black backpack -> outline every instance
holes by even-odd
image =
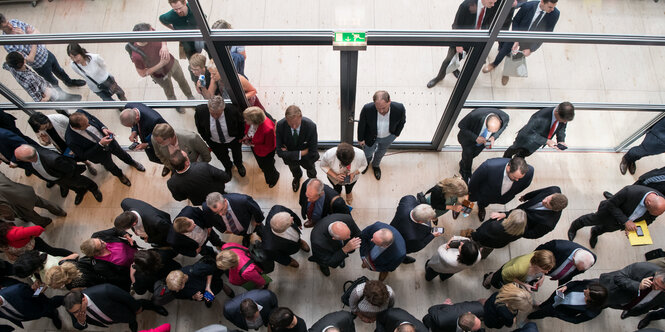
[[[125,45],[125,49],[128,53],[131,60],[132,56],[132,53],[135,52],[141,56],[145,64],[146,55],[145,52],[144,52],[133,44],[134,43],[128,43]]]
[[[244,265],[239,270],[240,274],[244,273],[245,270],[253,263],[260,267],[263,273],[269,273],[274,271],[274,261],[269,258],[267,254],[263,248],[261,241],[256,241],[252,244],[250,244],[249,250],[245,248],[241,247],[231,246],[223,249],[235,249],[242,250],[250,260]]]
[[[369,280],[366,276],[362,276],[354,280],[350,280],[346,281],[343,285],[343,294],[341,297],[341,301],[344,305],[349,306],[349,301],[351,293],[357,286],[368,281]],[[349,285],[348,287],[346,286]]]

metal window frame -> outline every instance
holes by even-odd
[[[604,44],[619,45],[665,46],[665,36],[649,35],[572,33],[499,31],[507,17],[511,1],[503,1],[495,4],[502,7],[488,30],[425,31],[421,30],[402,31],[394,30],[367,30],[367,45],[374,46],[467,46],[471,50],[430,142],[394,142],[390,148],[411,149],[442,150],[462,108],[491,107],[530,110],[551,106],[557,104],[552,102],[491,101],[468,101],[467,97],[483,65],[481,59],[486,58],[492,45],[496,42],[512,41],[600,45]],[[15,44],[60,44],[72,42],[91,43],[120,43],[140,41],[204,41],[214,62],[225,73],[221,76],[225,85],[230,87],[230,101],[243,107],[248,105],[227,46],[237,45],[258,46],[332,46],[333,29],[281,29],[211,30],[203,12],[199,0],[188,0],[200,30],[125,32],[59,33],[21,35],[0,35],[0,45]],[[80,108],[116,108],[124,106],[125,102],[119,101],[47,102],[26,102],[0,82],[0,93],[11,103],[0,103],[0,109],[11,110],[22,110],[28,114],[37,109]],[[665,105],[612,103],[575,103],[577,110],[662,112],[628,137],[619,145],[611,149],[599,149],[599,151],[621,151],[638,139],[657,121],[665,117]],[[139,101],[155,108],[191,107],[205,102],[204,100],[178,101]],[[340,141],[326,141],[319,144],[323,147],[335,145]],[[346,120],[341,111],[340,120],[344,129]]]

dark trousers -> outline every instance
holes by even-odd
[[[210,141],[209,145],[212,151],[215,155],[222,163],[226,172],[230,173],[232,168],[234,164],[238,167],[243,165],[242,156],[242,151],[241,144],[237,138],[232,141],[228,143],[221,144]],[[232,162],[228,152],[230,148],[233,159],[233,162]]]
[[[112,96],[116,94],[120,100],[125,101],[127,100],[124,90],[118,85],[113,76],[109,76],[109,80],[111,80],[111,86],[107,89],[103,89],[98,92],[95,92],[95,94],[105,101],[112,101],[114,100]],[[98,82],[101,83],[103,82]]]
[[[308,158],[301,158],[301,160],[295,161],[288,161],[284,160],[284,162],[289,168],[295,180],[296,179],[300,179],[303,174],[301,167],[305,169],[307,173],[308,178],[315,178],[317,174],[316,170],[315,165],[316,160]]]
[[[436,276],[440,276],[441,281],[444,281],[448,279],[454,275],[454,274],[439,273],[429,267],[426,267],[426,272],[425,277],[427,281],[429,281],[433,280]]]
[[[94,162],[101,164],[104,168],[115,176],[119,177],[123,176],[123,172],[114,162],[112,158],[113,154],[125,163],[129,165],[134,166],[136,163],[127,152],[122,149],[116,140],[113,140],[108,146],[108,153],[104,155],[104,160]]]
[[[471,176],[472,172],[472,165],[473,159],[477,156],[484,150],[485,146],[484,144],[479,146],[473,145],[462,146],[462,154],[461,159],[459,163],[460,168],[459,172],[463,179],[468,182],[468,180]]]
[[[52,247],[45,242],[44,240],[39,237],[35,237],[35,245],[34,250],[38,250],[38,251],[47,253],[48,254],[54,256],[59,256],[63,257],[71,255],[73,252],[63,248],[56,248]]]
[[[94,181],[87,177],[79,174],[71,177],[62,178],[54,182],[62,188],[74,191],[78,195],[84,194],[88,191],[92,192],[98,190],[98,185]]]
[[[553,293],[548,299],[539,305],[538,309],[534,311],[528,315],[528,319],[541,319],[547,317],[557,317],[557,313],[553,306],[555,293]]]
[[[275,161],[274,157],[276,152],[274,150],[265,156],[257,156],[253,149],[252,151],[257,161],[257,163],[261,170],[263,171],[265,180],[268,185],[272,185],[276,184],[279,178],[280,173],[276,169],[274,165]]]
[[[572,226],[576,226],[579,228],[589,226],[594,226],[591,231],[597,235],[600,235],[607,232],[611,232],[623,229],[616,220],[608,209],[600,208],[597,212],[593,213],[586,214],[580,217],[573,221]]]
[[[493,273],[491,280],[491,285],[495,288],[500,289],[504,284],[502,277],[502,268]]]
[[[499,45],[499,51],[495,58],[495,59],[492,64],[496,67],[497,66],[501,63],[506,56],[510,54],[512,50],[513,42],[500,42]]]
[[[443,61],[441,65],[440,69],[436,77],[434,78],[437,82],[442,80],[445,76],[446,74],[446,70],[453,58],[457,53],[455,47],[451,46],[448,50],[446,57]]]
[[[533,153],[528,150],[524,148],[518,147],[517,146],[513,144],[509,148],[508,147],[504,153],[503,158],[511,158],[514,156],[525,158],[529,156]]]
[[[282,265],[286,266],[290,263],[292,258],[288,255],[281,253],[272,253],[272,257],[274,261]]]
[[[148,146],[144,151],[151,162],[152,162],[160,164],[163,164],[160,159],[156,156],[154,148],[151,142]]]
[[[24,221],[33,223],[37,225],[43,226],[50,219],[39,215],[33,208],[32,210],[20,209],[21,211],[17,216]],[[37,199],[34,206],[48,210],[51,213],[56,215],[62,211],[60,207],[49,201],[40,196],[36,195]],[[13,210],[17,211],[16,209]]]
[[[642,158],[642,157],[659,154],[665,152],[665,143],[659,138],[655,135],[648,131],[643,141],[640,145],[633,147],[624,155],[624,159],[630,164]]]
[[[54,76],[56,76],[66,84],[71,84],[72,80],[69,76],[59,64],[55,56],[51,52],[47,50],[48,55],[47,60],[44,65],[38,68],[33,68],[37,73],[54,86],[58,86],[58,81]]]
[[[342,190],[342,187],[344,187],[346,191],[347,194],[351,193],[352,190],[357,181],[353,182],[349,184],[344,185],[340,184],[335,184],[329,176],[327,176],[329,181],[333,187],[335,191],[339,194],[341,194]]]

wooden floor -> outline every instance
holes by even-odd
[[[480,226],[476,214],[453,221],[449,215],[441,217],[446,236],[437,239],[418,254],[416,264],[402,266],[386,280],[396,293],[396,304],[420,319],[431,305],[442,303],[449,296],[454,302],[488,297],[492,293],[481,287],[482,274],[494,270],[513,257],[532,251],[538,244],[557,238],[564,238],[571,220],[596,209],[604,190],[615,191],[635,181],[640,174],[665,164],[663,156],[648,157],[639,162],[636,176],[621,176],[617,168],[621,154],[599,153],[539,152],[527,160],[537,169],[529,191],[557,184],[570,201],[556,229],[541,240],[518,240],[474,267],[444,282],[424,280],[424,263],[441,243],[464,228]],[[507,100],[617,102],[662,104],[665,99],[665,47],[547,44],[529,58],[530,78],[513,80],[506,86],[500,86],[500,72],[480,74],[469,99]],[[286,29],[324,28],[441,30],[450,28],[458,1],[427,0],[416,2],[400,0],[375,1],[331,1],[203,0],[204,10],[211,21],[224,17],[237,28]],[[247,47],[246,73],[270,113],[280,120],[287,105],[299,104],[306,115],[317,122],[320,140],[338,139],[339,131],[339,59],[330,47]],[[424,84],[434,76],[447,49],[435,47],[371,47],[360,55],[357,107],[371,100],[372,92],[384,88],[407,107],[407,123],[400,141],[430,141],[455,81],[450,77],[431,90]],[[146,165],[146,174],[122,165],[133,184],[129,189],[104,170],[94,177],[105,197],[100,205],[88,194],[81,205],[74,207],[74,194],[63,200],[56,189],[46,189],[42,181],[1,165],[0,170],[18,182],[29,184],[41,195],[62,205],[70,214],[65,218],[56,218],[43,236],[51,244],[78,251],[79,244],[95,231],[111,227],[114,217],[121,212],[120,201],[127,197],[142,199],[174,216],[185,204],[173,201],[160,174],[162,166],[149,163],[143,154],[132,154]],[[390,222],[400,197],[430,188],[437,180],[457,173],[460,152],[390,152],[382,163],[383,179],[377,182],[369,172],[361,178],[355,188],[353,216],[361,228],[377,221]],[[41,32],[129,31],[135,23],[145,21],[163,31],[156,17],[168,9],[166,0],[57,0],[53,2],[42,1],[36,8],[23,4],[0,6],[2,14],[34,24]],[[270,289],[277,294],[281,305],[290,307],[310,325],[326,313],[342,309],[340,299],[343,282],[364,274],[372,278],[379,275],[361,269],[358,253],[350,257],[344,269],[334,269],[327,279],[303,252],[294,256],[302,266],[298,269],[277,266]],[[665,34],[665,3],[648,0],[580,0],[560,2],[561,18],[556,30],[566,32]],[[612,147],[655,115],[641,112],[580,112],[568,128],[568,144],[575,147]],[[244,153],[247,176],[240,179],[236,172],[227,190],[252,195],[266,212],[276,203],[298,210],[297,195],[291,191],[291,174],[279,159],[276,164],[282,176],[276,188],[268,189],[251,153]],[[588,279],[644,259],[644,252],[664,245],[658,234],[665,234],[665,227],[660,219],[651,227],[656,244],[645,247],[630,247],[622,233],[604,234],[595,250],[599,258],[594,268],[581,276]],[[226,298],[221,294],[211,309],[190,301],[177,301],[167,305],[170,315],[165,318],[149,312],[140,315],[140,328],[150,328],[169,321],[176,331],[191,331],[212,323],[230,325],[222,316],[222,306]],[[123,43],[84,45],[89,51],[100,53],[129,98],[135,100],[165,99],[162,90],[147,79],[139,79],[123,49]],[[541,331],[634,331],[639,318],[620,320],[618,311],[609,309],[589,323],[577,326],[553,318],[537,321]],[[532,112],[508,110],[512,122],[496,144],[507,147]],[[127,144],[128,128],[120,126],[116,110],[94,110],[95,114],[115,132],[122,144]],[[159,112],[176,128],[195,130],[192,109],[182,116],[167,108]],[[0,70],[0,80],[23,98],[28,96],[5,70]],[[50,331],[55,329],[47,318],[26,324],[26,331]],[[48,45],[70,74],[64,45]],[[536,295],[536,301],[544,301],[556,286],[548,281]],[[70,90],[84,95],[84,100],[99,100],[86,87]],[[474,168],[487,158],[500,156],[500,152],[486,152],[474,161]],[[14,112],[24,133],[31,133],[22,113]],[[589,229],[579,231],[577,241],[588,246]],[[505,206],[491,205],[488,212],[514,208],[516,201]],[[356,321],[358,331],[372,331],[375,326]],[[67,314],[60,309],[66,329],[72,329]],[[110,330],[127,331],[127,325],[117,325]],[[172,53],[177,55],[177,43],[168,43]],[[454,130],[447,143],[456,144]],[[191,264],[194,259],[180,259],[182,264]],[[665,328],[665,322],[650,325]],[[211,164],[222,167],[215,158]],[[305,239],[309,240],[309,230],[305,230]],[[50,289],[48,295],[60,294]]]

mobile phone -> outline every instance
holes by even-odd
[[[489,149],[493,148],[492,147],[491,141],[486,141],[485,144],[485,148]]]
[[[563,299],[565,298],[564,292],[559,289],[558,288],[555,292],[555,295],[560,298]]]
[[[346,175],[344,178],[344,184],[349,184],[350,182],[350,177],[351,179],[350,175]]]
[[[113,134],[109,134],[108,137],[108,138],[112,140],[113,138],[114,140],[114,135]]]
[[[636,226],[636,230],[637,236],[644,236],[644,234],[641,226]]]
[[[39,296],[42,292],[44,290],[44,286],[39,287],[37,290],[36,289],[32,296],[35,297]]]
[[[215,297],[214,294],[211,293],[207,291],[205,291],[204,295],[204,299],[209,302],[214,300]]]
[[[133,142],[132,144],[128,146],[128,149],[131,150],[135,150],[136,148],[139,144],[138,142]]]
[[[567,146],[560,143],[558,143],[557,146],[560,150],[566,150],[568,147]]]
[[[442,227],[432,227],[432,228],[431,232],[434,233],[442,233],[444,232],[444,228]]]

